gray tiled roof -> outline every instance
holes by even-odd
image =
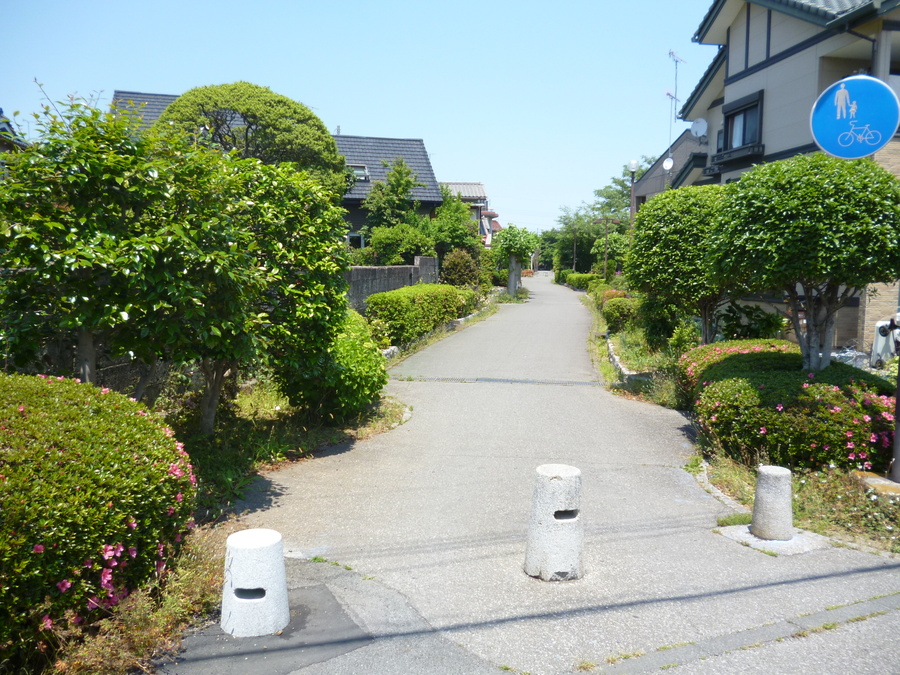
[[[418,187],[413,190],[413,198],[424,204],[439,204],[443,201],[438,183],[435,177],[428,154],[421,139],[404,139],[335,135],[338,151],[344,156],[347,165],[365,165],[371,179],[367,181],[357,181],[353,188],[344,195],[344,200],[361,200],[366,197],[375,181],[385,182],[389,167],[383,165],[384,160],[389,164],[402,157],[420,183],[424,183],[425,187]]]
[[[176,99],[178,95],[159,94],[114,90],[112,103],[119,108],[138,111],[142,118],[144,127],[149,127],[158,119],[167,106]]]
[[[441,182],[440,185],[448,188],[453,195],[460,195],[462,200],[468,202],[486,202],[488,198],[484,185],[479,182]]]

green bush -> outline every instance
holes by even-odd
[[[368,247],[375,251],[375,264],[384,266],[401,265],[412,265],[416,256],[435,256],[434,241],[419,229],[412,225],[402,223],[394,226],[375,227],[371,231]]]
[[[468,289],[459,289],[449,285],[433,284],[420,284],[382,293],[375,293],[367,299],[367,317],[371,320],[381,320],[386,326],[387,334],[393,345],[405,345],[421,337],[455,319],[466,315],[475,309],[476,294]]]
[[[606,301],[603,306],[602,313],[608,329],[612,333],[617,333],[622,331],[634,323],[638,316],[639,300],[631,298],[615,297]]]
[[[605,306],[606,302],[614,298],[627,298],[627,293],[622,290],[613,289],[609,288],[603,291],[599,305],[601,309]]]
[[[321,356],[315,377],[300,377],[280,364],[275,362],[273,372],[283,394],[287,396],[292,404],[302,408],[309,414],[335,421],[341,421],[358,412],[377,399],[387,380],[384,357],[372,336],[368,323],[360,314],[349,309],[345,318],[340,325],[329,349]]]
[[[479,270],[477,261],[464,249],[454,249],[444,257],[441,270],[441,283],[458,287],[473,288],[479,284]]]
[[[576,289],[584,289],[586,290],[591,282],[600,281],[601,277],[594,274],[570,273],[567,277],[566,283]]]
[[[760,307],[753,305],[739,305],[732,301],[724,311],[718,316],[718,325],[723,336],[727,339],[756,339],[777,338],[789,325],[789,321],[778,313],[766,311]]]
[[[832,464],[845,469],[884,470],[890,460],[893,440],[894,398],[888,395],[892,388],[887,381],[845,364],[835,363],[821,371],[810,373],[801,370],[802,358],[796,345],[785,341],[744,340],[701,346],[683,355],[678,364],[679,381],[691,395],[699,425],[712,441],[733,458],[752,466],[761,461],[792,467],[815,467]]]
[[[109,609],[151,578],[164,576],[166,564],[192,524],[196,481],[186,453],[162,420],[134,401],[113,392],[59,377],[0,375],[0,576],[0,665],[16,668],[34,668],[52,657],[53,644],[49,643],[50,630],[92,622],[108,613]]]
[[[558,269],[554,271],[554,282],[558,284],[564,284],[568,283],[568,276],[574,273],[574,271],[570,269]]]

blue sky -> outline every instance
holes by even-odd
[[[678,98],[685,101],[716,53],[716,48],[690,42],[712,0],[559,0],[552,2],[489,0],[446,3],[403,0],[260,0],[256,3],[197,0],[156,0],[146,3],[98,0],[8,0],[4,9],[3,67],[0,71],[0,105],[9,117],[16,110],[25,134],[30,113],[39,109],[43,98],[33,79],[42,83],[50,99],[61,100],[74,93],[108,104],[115,89],[177,95],[196,86],[247,80],[309,105],[333,133],[339,125],[342,134],[423,139],[439,181],[482,181],[500,220],[537,231],[554,227],[561,208],[592,200],[593,190],[604,186],[631,159],[660,154],[688,124],[671,121],[670,93],[675,89],[675,66],[670,49],[685,61],[678,66]]]

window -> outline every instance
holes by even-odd
[[[723,111],[725,115],[725,125],[722,135],[717,138],[718,151],[722,152],[761,143],[761,115],[763,92],[761,91],[723,106]]]
[[[367,181],[370,179],[368,170],[366,165],[360,164],[348,164],[348,166],[352,172],[354,176],[357,181]]]

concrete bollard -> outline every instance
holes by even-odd
[[[290,621],[285,568],[281,533],[270,529],[248,529],[230,535],[227,539],[221,622],[223,631],[237,637],[250,637],[274,634],[286,627]]]
[[[581,473],[578,468],[559,464],[548,464],[537,467],[524,570],[527,575],[547,581],[575,580],[582,577],[583,523],[580,510],[581,492]]]
[[[758,538],[767,540],[786,541],[793,537],[791,472],[788,468],[761,465],[758,470],[758,474],[750,533]]]

